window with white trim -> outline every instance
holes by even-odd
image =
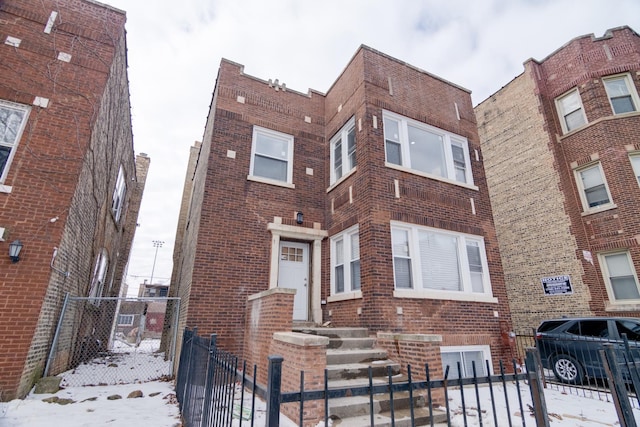
[[[635,177],[640,185],[640,153],[630,155],[630,159],[634,173]]]
[[[96,260],[91,284],[89,292],[89,302],[96,306],[100,305],[100,301],[98,298],[102,297],[105,283],[108,264],[108,257],[106,249],[102,249]]]
[[[612,206],[611,196],[601,167],[600,162],[575,171],[577,184],[579,189],[584,212],[607,208]]]
[[[637,303],[640,299],[640,289],[637,275],[634,268],[629,251],[622,251],[613,253],[601,254],[598,255],[602,271],[611,301],[612,302],[627,302],[632,301]]]
[[[359,229],[356,225],[336,235],[331,238],[331,284],[332,294],[338,294],[358,291],[361,287],[360,267]]]
[[[4,182],[8,173],[9,167],[14,156],[18,144],[26,124],[30,110],[30,107],[18,104],[0,100],[0,183]]]
[[[447,347],[445,346],[440,348],[441,352],[441,357],[443,369],[443,374],[449,366],[448,379],[468,378],[474,376],[474,364],[475,366],[475,372],[477,377],[483,377],[491,374],[491,372],[487,372],[487,366],[486,361],[489,360],[489,369],[491,369],[491,355],[489,346],[481,345],[475,346]]]
[[[333,184],[342,177],[348,174],[356,165],[356,149],[355,126],[355,119],[353,116],[331,140],[330,143],[331,154],[330,152],[331,169],[330,184]]]
[[[293,147],[294,137],[290,135],[260,127],[254,125],[253,132],[252,151],[250,169],[250,176],[261,178],[261,180],[271,181],[275,183],[292,183],[292,175]]]
[[[396,222],[392,222],[391,227],[395,288],[435,293],[440,293],[443,299],[452,294],[470,294],[491,296],[491,287],[483,237]]]
[[[466,138],[443,130],[384,110],[383,115],[386,160],[387,164],[402,166],[430,177],[444,178],[448,180],[469,185],[473,185],[468,145]]]
[[[123,326],[132,326],[134,322],[134,315],[130,314],[120,314],[118,317],[118,325]]]
[[[581,100],[581,98],[577,88],[576,88],[556,99],[556,106],[564,134],[567,133],[586,124],[587,120]]]
[[[120,166],[113,194],[111,211],[117,223],[120,220],[125,200],[126,190],[126,182],[125,177],[124,170],[122,166]]]
[[[603,80],[608,97],[614,114],[621,114],[631,112],[638,111],[638,95],[629,74],[606,77]]]

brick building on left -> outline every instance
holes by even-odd
[[[84,296],[118,296],[128,258],[150,159],[144,154],[134,156],[127,72],[124,11],[88,0],[0,0],[0,208],[0,401],[25,396],[43,372],[65,295]],[[9,258],[9,244],[18,241],[23,245],[18,260]]]

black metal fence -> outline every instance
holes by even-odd
[[[512,373],[507,373],[502,362],[499,366],[499,375],[476,376],[476,365],[472,364],[472,377],[462,378],[460,364],[452,368],[457,370],[457,378],[449,379],[450,366],[445,368],[444,379],[431,379],[428,365],[423,366],[426,380],[412,381],[412,367],[408,366],[407,381],[396,382],[389,369],[387,384],[374,384],[370,368],[368,386],[329,388],[326,369],[323,390],[304,391],[304,372],[300,372],[300,391],[282,393],[281,386],[283,357],[270,355],[266,386],[255,384],[256,366],[252,367],[252,376],[248,374],[246,363],[238,367],[238,357],[216,348],[216,335],[206,338],[197,336],[197,330],[186,329],[184,335],[176,388],[185,427],[254,426],[279,427],[281,404],[299,403],[298,424],[304,426],[305,404],[315,400],[324,400],[324,426],[330,425],[330,400],[348,396],[368,396],[370,425],[381,425],[380,420],[374,418],[374,406],[381,402],[373,395],[387,394],[389,401],[390,421],[387,425],[394,426],[401,417],[394,413],[396,397],[402,393],[409,394],[410,419],[404,418],[405,425],[452,425],[452,416],[462,417],[463,425],[483,425],[483,420],[488,425],[523,425],[550,426],[544,396],[544,387],[566,387],[561,383],[554,383],[549,376],[550,370],[536,348],[528,347],[523,357],[526,367],[515,359],[511,362]],[[639,377],[633,355],[622,358],[613,346],[605,345],[599,353],[607,376],[605,383],[614,385],[608,390],[601,382],[595,389],[615,405],[621,425],[636,426],[628,394]],[[430,417],[419,419],[414,412],[414,395],[421,394],[427,404]],[[444,394],[445,409],[432,407],[432,395],[437,391]],[[468,410],[477,414],[472,421],[467,419]],[[507,387],[518,392],[515,398],[507,393]],[[512,420],[511,412],[521,414]],[[450,405],[456,396],[456,408]],[[492,371],[486,361],[486,372]],[[588,389],[582,388],[585,397]]]
[[[623,343],[613,340],[591,339],[583,337],[556,337],[552,340],[536,340],[535,329],[519,332],[516,336],[516,347],[518,359],[523,359],[527,347],[536,347],[540,354],[540,364],[542,368],[543,380],[545,388],[560,390],[565,394],[594,398],[604,401],[614,402],[613,392],[615,387],[610,387],[605,367],[604,356],[600,352],[608,344],[613,347],[617,364],[622,377],[619,381],[633,408],[640,409],[640,398],[635,391],[640,389],[640,349],[637,344],[631,343],[625,338]]]
[[[496,375],[476,376],[476,364],[472,365],[473,377],[462,378],[460,363],[456,367],[458,374],[456,379],[448,379],[450,368],[446,368],[443,379],[431,379],[428,365],[424,366],[425,381],[413,381],[411,366],[408,366],[407,381],[396,382],[389,369],[387,384],[374,386],[371,369],[369,370],[369,386],[336,388],[329,388],[326,370],[323,390],[304,391],[304,372],[300,372],[300,390],[295,392],[281,392],[282,358],[278,356],[269,356],[268,385],[264,387],[255,383],[257,367],[253,366],[253,376],[247,375],[246,364],[239,369],[237,357],[216,348],[216,337],[205,338],[197,336],[197,329],[192,330],[186,329],[184,333],[176,389],[185,427],[264,425],[271,427],[279,427],[280,405],[295,402],[299,404],[298,424],[304,426],[305,403],[315,400],[324,400],[324,413],[325,425],[330,425],[329,400],[349,396],[369,396],[369,406],[370,426],[375,426],[374,415],[374,395],[382,393],[388,394],[391,425],[400,417],[394,414],[394,397],[402,393],[409,393],[410,424],[415,426],[417,417],[414,412],[414,394],[423,393],[431,417],[425,424],[434,426],[436,422],[445,422],[450,426],[453,410],[458,411],[467,426],[467,409],[472,408],[479,413],[490,414],[495,425],[513,425],[512,420],[498,409],[497,402],[503,407],[516,409],[522,414],[526,413],[525,409],[536,408],[541,418],[546,417],[543,395],[534,370],[528,373],[507,373],[504,365],[500,362],[500,373]],[[444,394],[444,410],[432,407],[432,394],[441,389]],[[490,407],[484,408],[480,394],[480,387],[491,394]],[[256,402],[266,402],[266,408],[260,419],[256,418]],[[516,401],[507,395],[508,384],[515,384],[517,391]],[[451,408],[450,403],[455,392],[459,398],[462,407]],[[516,424],[524,426],[528,425],[524,416]],[[530,425],[542,425],[535,419],[528,419]],[[516,363],[514,359],[512,369],[516,372]],[[486,372],[491,372],[487,361]],[[533,393],[530,398],[523,393]]]

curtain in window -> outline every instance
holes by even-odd
[[[360,283],[360,265],[359,242],[359,236],[357,233],[351,235],[351,239],[350,243],[351,251],[350,277],[351,281],[351,290],[358,290],[361,288]]]
[[[420,257],[422,269],[422,287],[436,290],[457,291],[462,291],[462,283],[460,279],[458,257],[457,238],[453,236],[425,231],[419,231],[419,239]]]
[[[607,268],[609,272],[611,286],[616,300],[636,299],[640,299],[640,295],[637,284],[626,253],[607,255],[605,258],[607,264]]]
[[[392,230],[392,241],[394,260],[395,286],[399,289],[409,289],[413,287],[412,283],[411,260],[409,251],[408,232],[405,230]]]

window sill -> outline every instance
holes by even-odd
[[[476,294],[460,292],[426,290],[422,291],[412,290],[401,290],[395,289],[393,296],[397,298],[430,299],[443,300],[465,301],[487,303],[498,303],[498,299],[492,296],[484,294]]]
[[[362,293],[359,289],[359,291],[351,292],[336,294],[332,295],[327,298],[327,302],[334,302],[348,300],[361,299],[362,297]]]
[[[424,177],[443,182],[466,188],[474,190],[479,191],[478,187],[472,184],[464,183],[446,178],[439,176],[427,173],[418,171],[414,169],[409,168],[391,163],[385,162],[385,166],[389,168],[409,173],[415,175]]]
[[[329,186],[326,191],[328,193],[330,192],[341,183],[356,172],[357,170],[357,166],[354,167],[354,168],[349,171],[334,183]]]
[[[597,207],[581,212],[581,216],[585,216],[609,210],[618,208],[616,204],[608,204]]]
[[[12,186],[11,186],[0,184],[0,193],[11,193],[12,191]]]
[[[640,312],[640,302],[636,301],[637,302],[608,302],[605,308],[606,312]]]
[[[249,175],[248,175],[246,180],[272,185],[288,188],[295,188],[294,184],[266,178]]]

